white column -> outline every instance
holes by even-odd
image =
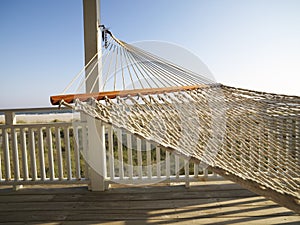
[[[101,34],[99,30],[100,20],[100,0],[83,0],[83,8],[84,30],[84,38],[85,60],[85,64],[86,66],[95,55],[99,51],[101,51],[101,39],[98,39]],[[93,72],[89,76],[89,77],[86,81],[86,93],[99,92],[99,77],[102,74],[98,74],[98,66],[94,67],[98,60],[98,57],[95,58],[88,68],[86,70],[86,77],[90,72],[93,68]],[[98,46],[98,41],[100,43]]]
[[[99,52],[98,57],[96,57],[94,61],[89,68],[86,69],[86,75],[90,73],[91,68],[95,68],[94,70],[86,81],[86,92],[89,93],[95,92],[99,92],[99,87],[101,80],[101,73],[102,69],[101,60],[101,31],[99,26],[100,24],[100,0],[83,0],[84,29],[85,65],[94,57],[97,52]],[[106,189],[105,181],[106,175],[106,161],[105,138],[105,129],[103,124],[99,121],[96,121],[94,118],[88,117],[86,118],[88,129],[88,148],[85,153],[85,157],[88,162],[89,166],[89,177],[91,181],[90,189],[94,191],[102,191]],[[99,61],[98,65],[95,67],[93,66]]]

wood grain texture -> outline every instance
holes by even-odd
[[[29,188],[27,187],[16,192],[8,188],[0,188],[0,224],[43,224],[52,225],[63,224],[67,225],[92,224],[111,224],[115,225],[124,224],[300,224],[300,216],[289,210],[273,202],[244,189],[237,185],[228,181],[211,181],[193,184],[188,190],[183,185],[173,186],[125,187],[111,189],[105,192],[92,192],[88,191],[86,186],[62,187],[64,186],[51,188],[47,186]]]
[[[172,92],[183,91],[192,90],[203,87],[205,87],[208,85],[195,85],[193,86],[172,87],[158,88],[149,88],[141,89],[129,90],[113,91],[101,92],[97,93],[77,94],[72,94],[60,95],[52,96],[50,97],[50,101],[52,105],[59,105],[63,99],[64,103],[72,104],[70,103],[74,103],[74,99],[79,99],[81,101],[86,101],[92,98],[96,99],[97,100],[102,100],[106,97],[112,99],[116,98],[117,96],[121,97],[125,97],[129,95],[132,96],[136,96],[140,94],[143,95],[154,94],[158,94]]]

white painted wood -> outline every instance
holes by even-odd
[[[15,112],[10,111],[6,111],[5,114],[5,124],[11,126],[12,126],[11,129],[12,147],[12,151],[14,174],[14,179],[15,181],[19,181],[20,180],[19,163],[18,150],[17,135],[15,130],[13,126],[16,122]],[[13,188],[14,190],[18,190],[20,186],[14,185]]]
[[[199,174],[199,164],[194,163],[194,177],[197,178],[198,178]]]
[[[2,151],[3,153],[4,151],[3,136],[3,129],[0,129],[1,132],[0,137],[0,148]],[[0,151],[0,183],[3,179],[3,176],[2,171],[6,170],[2,168],[2,158],[1,154],[2,155]]]
[[[28,160],[27,151],[26,136],[26,132],[24,128],[20,130],[20,142],[22,154],[22,164],[23,176],[23,180],[27,180],[29,179],[28,168]]]
[[[89,167],[86,157],[86,155],[88,147],[87,128],[88,129],[86,125],[86,121],[84,121],[84,123],[82,127],[82,154],[85,162],[84,165],[85,163],[84,175],[87,180],[89,177]],[[81,116],[83,115],[81,112]]]
[[[122,135],[122,131],[121,129],[117,129],[117,138],[118,154],[118,163],[119,175],[120,179],[123,179],[124,177],[124,170],[123,153],[123,144]]]
[[[179,169],[180,171],[179,164],[179,158],[176,154],[175,157],[175,172],[176,178],[179,178]]]
[[[1,182],[1,185],[8,185],[12,186],[25,185],[52,185],[50,186],[57,185],[65,185],[66,187],[70,187],[70,185],[76,184],[74,185],[89,184],[90,182],[91,181],[85,178],[84,178],[80,180],[75,179],[69,180],[66,179],[60,180],[57,178],[52,181],[48,178],[45,180],[38,179],[34,181],[32,180],[25,181],[23,180],[15,181],[13,180],[9,181],[5,181]]]
[[[8,125],[12,125],[16,123],[16,121],[15,112],[11,111],[4,111],[5,117],[5,124]]]
[[[90,61],[101,49],[101,33],[99,28],[100,22],[100,1],[96,0],[83,0],[83,11],[84,33],[84,38],[85,60],[85,65],[87,65]],[[93,67],[98,60],[97,56],[94,61],[90,64],[92,65],[86,69],[86,76],[90,74],[86,81],[86,92],[89,93],[95,92],[99,92],[99,79],[98,68],[95,68],[94,72],[90,73],[91,68]],[[101,51],[98,55],[101,57]]]
[[[117,183],[117,184],[136,185],[143,185],[159,183],[170,184],[170,183],[174,184],[179,183],[184,183],[186,182],[186,178],[183,176],[179,176],[181,177],[177,178],[174,176],[170,176],[170,178],[166,178],[165,176],[161,176],[161,178],[156,178],[158,177],[154,176],[150,179],[144,176],[142,179],[135,177],[131,180],[129,179],[124,179],[122,180],[117,178],[113,180],[108,181],[108,183],[112,184]],[[191,177],[190,179],[189,177],[189,182],[198,182],[202,180],[198,179],[197,179],[193,177]],[[223,179],[215,178],[214,179],[210,179],[210,181],[221,180]]]
[[[59,180],[63,180],[64,176],[63,171],[63,159],[62,155],[61,138],[61,134],[60,136],[61,129],[60,127],[56,127],[55,130],[56,149],[57,154],[57,158],[58,176]]]
[[[76,126],[74,127],[73,128],[73,135],[74,149],[74,155],[75,175],[76,179],[81,179],[81,170],[80,159],[79,140],[79,131],[78,133],[79,128],[80,127]]]
[[[89,172],[89,177],[91,181],[91,189],[94,191],[103,191],[107,188],[106,181],[107,174],[106,169],[106,157],[105,134],[105,127],[101,121],[95,120],[87,120],[88,128],[88,146],[86,154],[86,158],[88,163],[90,167]]]
[[[33,181],[37,180],[37,171],[36,158],[35,141],[35,134],[33,129],[31,128],[29,128],[29,145],[30,155],[31,169],[32,179]]]
[[[44,153],[44,147],[43,132],[43,128],[39,128],[38,131],[38,143],[39,155],[40,175],[42,180],[45,180],[46,178],[45,164]]]
[[[70,144],[70,136],[69,127],[64,127],[64,135],[65,151],[66,168],[67,175],[67,179],[70,180],[72,179],[72,170],[71,161]]]
[[[169,178],[170,178],[171,173],[170,168],[171,170],[170,165],[170,154],[167,150],[165,153],[166,155],[166,159],[165,157],[166,163],[166,177]]]
[[[11,130],[12,134],[11,133],[12,143],[12,151],[14,170],[14,178],[15,182],[18,182],[20,179],[19,160],[18,147],[18,143],[17,132],[14,126],[12,125],[16,124],[16,119],[15,112],[11,111],[6,111],[5,114],[5,124],[11,126]],[[20,185],[15,185],[14,183],[13,188],[14,190],[18,190],[22,188],[24,186]]]
[[[5,177],[6,181],[12,180],[11,179],[11,170],[10,159],[9,144],[9,140],[8,133],[7,129],[2,129],[3,139],[4,145],[3,143],[4,152],[4,156],[5,172]]]
[[[152,177],[152,167],[151,152],[151,143],[147,141],[146,142],[146,153],[147,169],[147,175],[150,180]]]
[[[6,120],[9,124],[1,125],[0,137],[1,145],[3,153],[3,157],[0,161],[0,166],[1,170],[0,177],[0,184],[6,184],[13,185],[15,190],[23,184],[37,184],[53,182],[55,183],[66,182],[66,180],[63,176],[63,158],[61,152],[61,143],[60,130],[65,127],[73,124],[68,122],[29,124],[31,123],[13,124],[15,121],[15,112],[28,112],[33,111],[38,113],[45,111],[53,110],[53,108],[47,108],[45,109],[34,109],[30,110],[26,109],[9,110],[5,110],[6,115],[10,115],[10,119]],[[55,178],[54,170],[55,166],[61,174],[60,178]],[[79,174],[80,167],[76,167],[70,172],[74,174]],[[54,142],[56,154],[60,160],[54,160]],[[55,128],[55,140],[52,140],[52,129]],[[47,150],[48,159],[45,163],[45,146]],[[77,161],[80,165],[80,154],[78,154]],[[46,145],[44,142],[44,134],[46,131]],[[72,178],[69,182],[73,183],[76,181]],[[83,180],[78,175],[76,180]],[[11,168],[14,170],[12,178]],[[22,166],[22,175],[20,169]],[[47,178],[48,174],[49,169],[49,178]]]
[[[61,108],[57,108],[56,106],[52,107],[44,107],[26,108],[19,108],[5,109],[1,109],[1,112],[4,113],[4,114],[13,112],[15,116],[16,113],[43,113],[51,111],[55,111],[56,110],[60,112],[63,112],[70,111],[70,109],[66,107],[62,106]],[[16,123],[11,123],[14,124]]]
[[[138,178],[141,179],[142,179],[142,152],[141,139],[137,137],[136,139],[137,145],[137,155],[138,169],[137,167],[138,171]]]
[[[52,138],[52,134],[51,127],[47,127],[46,130],[47,143],[48,151],[48,158],[49,170],[49,174],[50,180],[54,180],[55,176],[54,169],[54,164],[53,149]]]
[[[108,149],[109,165],[110,179],[114,179],[115,177],[115,169],[114,156],[113,139],[113,130],[112,126],[108,126]]]
[[[185,186],[186,188],[190,187],[189,176],[189,161],[185,159],[184,162],[185,177]]]
[[[203,176],[205,180],[208,178],[208,170],[207,169],[203,169]]]
[[[100,167],[100,186],[99,190],[102,191],[107,190],[109,187],[107,183],[106,184],[107,175],[106,156],[106,144],[105,140],[106,132],[105,124],[98,120],[97,119],[98,125],[98,132],[100,139],[100,143],[101,143],[99,151],[100,155],[99,161]]]
[[[102,66],[101,59],[102,55],[101,44],[100,15],[100,0],[84,0],[83,3],[84,31],[85,64],[86,66],[92,58],[98,53],[98,57],[95,58],[96,61],[99,61],[96,67],[93,65],[98,62],[92,62],[90,67],[86,68],[86,93],[99,92],[99,86],[101,85],[102,73]],[[93,190],[101,191],[105,190],[105,179],[107,175],[106,168],[106,160],[105,137],[104,125],[99,121],[95,121],[94,118],[87,117],[88,133],[88,141],[89,145],[87,150],[88,154],[88,162],[91,167],[92,168],[88,170],[92,173],[91,182],[91,186]],[[91,67],[95,68],[94,71],[91,71]]]
[[[161,158],[160,151],[160,147],[156,146],[156,166],[157,174],[157,178],[161,178]]]
[[[128,175],[129,179],[133,179],[133,163],[132,146],[132,135],[131,135],[127,133],[126,135],[127,137],[127,146],[128,162]]]
[[[11,128],[12,142],[12,153],[13,159],[14,175],[14,180],[16,181],[20,180],[20,176],[19,163],[18,144],[17,135],[17,131],[13,128],[12,130]]]
[[[88,173],[86,168],[84,168],[85,175],[81,178],[80,169],[80,151],[84,152],[88,152],[87,126],[85,121],[77,124],[63,122],[55,123],[27,124],[20,124],[2,125],[0,136],[2,140],[1,144],[3,151],[3,171],[0,175],[0,183],[12,185],[32,184],[41,184],[58,183],[62,184],[73,183],[87,183]],[[185,175],[173,174],[174,166],[177,172],[181,165],[182,161],[179,157],[174,157],[157,147],[155,151],[156,157],[156,166],[154,174],[150,165],[154,165],[152,159],[151,144],[140,139],[130,134],[126,134],[126,144],[128,148],[127,155],[128,159],[126,168],[128,172],[124,173],[122,178],[114,176],[114,171],[120,166],[114,163],[114,158],[109,158],[110,182],[105,174],[105,178],[99,179],[99,174],[95,171],[94,175],[90,172],[93,176],[94,182],[93,190],[102,190],[106,188],[109,183],[114,182],[130,184],[138,184],[158,182],[162,181],[166,183],[171,182],[186,182],[187,187],[189,182],[207,178],[207,179],[212,180],[220,179],[220,177],[214,177],[205,170],[203,176],[195,176],[197,168],[194,164],[194,176],[190,176],[187,166],[186,168]],[[66,128],[70,129],[74,129],[74,139],[78,139],[79,135],[79,128],[81,136],[79,146],[76,145],[71,149],[70,143],[71,139],[70,132],[65,131]],[[23,173],[18,175],[12,181],[11,169],[16,169],[14,165],[22,163]],[[97,131],[98,137],[101,144],[98,149],[102,148],[106,150],[104,142],[99,137],[105,137],[105,128],[100,126]],[[113,157],[113,136],[108,127],[108,151]],[[166,171],[162,175],[161,156],[162,152],[166,155],[165,162]],[[119,147],[117,151],[123,164],[122,168],[124,169],[124,156],[123,147]],[[133,154],[132,145],[132,138],[136,138],[137,142],[137,154]],[[62,141],[66,143],[66,162],[62,156]],[[49,162],[45,163],[44,153],[45,147],[50,150],[47,151]],[[104,154],[99,151],[94,155],[86,155],[90,157]],[[43,132],[46,132],[46,146],[44,146],[44,141]],[[55,168],[57,168],[58,174],[50,175]],[[136,161],[139,167],[135,171],[133,166]],[[65,132],[63,141],[61,137],[61,129]],[[47,177],[45,171],[49,169],[49,177]],[[55,135],[55,141],[52,137],[53,128]],[[74,158],[71,158],[71,151],[74,151]],[[146,167],[143,167],[145,156],[146,158]],[[28,132],[28,145],[26,144],[27,140],[26,132]],[[13,162],[20,157],[20,162]],[[123,140],[122,139],[119,131],[119,140]],[[13,156],[17,151],[18,157]],[[64,173],[67,173],[67,177],[64,177]],[[29,153],[29,163],[27,159]],[[146,145],[145,149],[141,148]],[[38,160],[38,167],[36,160]]]

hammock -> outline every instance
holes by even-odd
[[[231,87],[216,83],[208,79],[117,39],[109,32],[111,38],[105,42],[105,48],[114,58],[114,69],[118,63],[122,69],[117,71],[122,74],[119,82],[116,72],[111,81],[116,89],[118,84],[123,84],[121,90],[104,91],[109,79],[105,77],[101,93],[79,94],[52,96],[51,101],[53,105],[63,104],[72,107],[104,122],[125,130],[157,144],[176,154],[206,166],[212,171],[247,188],[252,191],[269,198],[282,205],[299,213],[300,207],[300,97],[266,93]],[[126,74],[132,82],[131,90],[126,90],[124,83]],[[127,67],[120,65],[127,62]],[[137,78],[134,83],[133,77]]]

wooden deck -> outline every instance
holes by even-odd
[[[115,188],[105,192],[92,192],[88,191],[86,186],[60,187],[35,187],[25,188],[18,191],[12,191],[12,189],[7,187],[0,187],[0,224],[42,224],[53,225],[64,224],[68,225],[121,224],[257,224],[300,224],[300,216],[285,208],[281,207],[275,203],[264,198],[256,195],[228,181],[200,182],[187,189],[183,186],[166,186],[144,187],[123,187]]]

